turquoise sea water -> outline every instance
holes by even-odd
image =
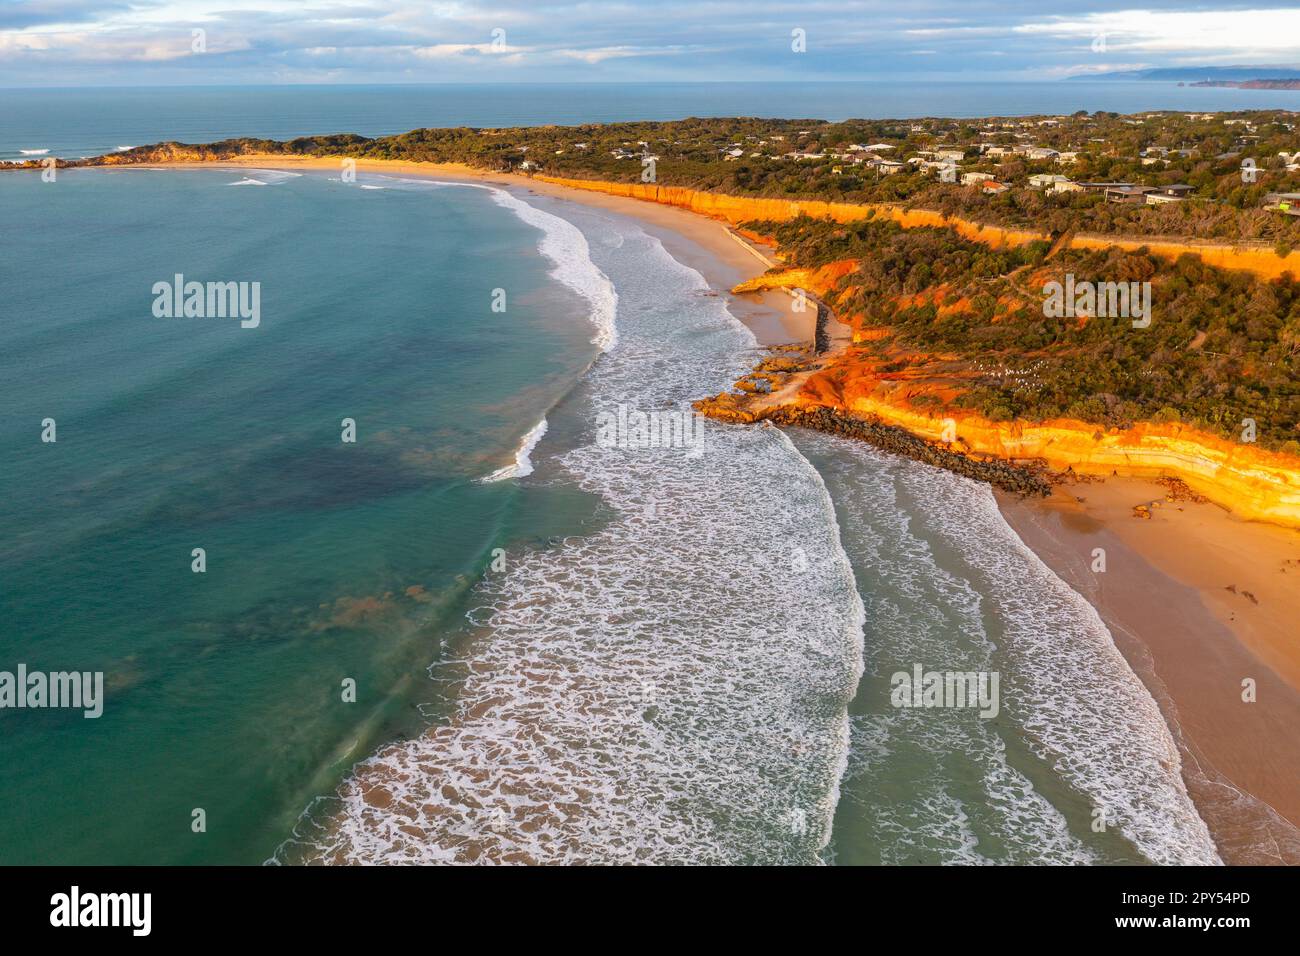
[[[0,826],[0,857],[7,861],[248,862],[267,857],[310,797],[328,787],[376,742],[424,724],[413,706],[432,697],[424,670],[494,546],[581,527],[593,509],[580,495],[475,480],[512,461],[520,437],[593,358],[592,330],[576,295],[548,279],[537,232],[478,189],[360,190],[321,178],[252,173],[270,185],[235,187],[246,174],[227,171],[63,173],[52,186],[28,175],[0,177],[0,201],[10,230],[25,237],[7,248],[0,341],[1,615],[5,668],[105,670],[109,687],[104,717],[94,721],[68,712],[0,712],[0,791],[9,795]],[[261,325],[245,330],[233,319],[155,319],[151,286],[178,273],[200,280],[261,281]],[[208,834],[192,836],[189,817],[196,806],[207,810]],[[507,312],[490,311],[492,289],[508,289]],[[357,681],[358,703],[341,703],[341,680]],[[340,442],[344,417],[357,421],[357,444]],[[191,573],[194,547],[207,549],[207,573]],[[40,443],[41,422],[57,422],[57,443]]]
[[[1093,610],[1021,545],[983,486],[825,436],[706,424],[701,447],[643,448],[601,440],[598,422],[619,410],[680,416],[753,364],[755,341],[696,272],[670,257],[651,228],[609,212],[530,194],[363,175],[358,183],[260,170],[64,170],[53,185],[28,172],[0,175],[0,204],[11,239],[0,273],[0,668],[104,670],[109,689],[101,719],[70,711],[0,711],[0,860],[7,862],[739,862],[744,863],[1215,862],[1217,853],[1178,776],[1178,755],[1161,717]],[[1003,680],[999,715],[891,706],[890,676],[919,664],[928,670],[997,671]],[[153,286],[180,273],[190,280],[260,282],[261,325],[246,330],[233,318],[155,318]],[[312,131],[345,123],[310,92],[300,104]],[[340,441],[343,418],[356,420],[358,441]],[[206,549],[207,572],[191,571],[192,549]],[[57,421],[57,442],[40,441],[44,419]]]

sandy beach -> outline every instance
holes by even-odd
[[[1184,778],[1227,863],[1300,863],[1300,707],[1300,651],[1295,622],[1300,611],[1300,532],[1241,520],[1211,503],[1170,499],[1169,489],[1155,482],[1113,478],[1063,485],[1045,502],[998,494],[1005,517],[1022,539],[1059,575],[1097,608],[1125,657],[1158,701],[1182,752]],[[1105,572],[1094,571],[1095,549],[1104,550]],[[1243,700],[1245,680],[1254,681],[1254,702]],[[1151,518],[1135,517],[1135,506],[1147,506]]]
[[[1063,485],[1045,503],[998,494],[1005,517],[1022,539],[1061,577],[1097,607],[1124,655],[1158,702],[1182,751],[1184,778],[1227,863],[1300,863],[1300,649],[1295,622],[1300,618],[1300,532],[1239,520],[1215,505],[1189,500],[1167,500],[1169,489],[1153,482],[1117,478]],[[767,252],[748,245],[721,223],[679,208],[454,165],[362,160],[357,170],[390,175],[487,182],[635,217],[679,260],[698,270],[719,294],[768,269]],[[794,313],[784,292],[769,292],[759,296],[732,296],[732,310],[764,345],[812,340],[814,315]],[[337,158],[251,156],[218,165],[290,170],[339,170]],[[1092,571],[1096,548],[1105,549],[1106,572]],[[1253,680],[1255,701],[1243,702],[1243,680]],[[1133,517],[1136,505],[1149,505],[1150,518]]]

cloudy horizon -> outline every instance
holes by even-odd
[[[853,0],[838,2],[616,2],[597,6],[583,2],[411,2],[407,0],[181,0],[10,0],[0,8],[0,86],[412,83],[782,81],[893,78],[1037,81],[1160,66],[1300,65],[1300,8],[1254,0],[1198,6],[1178,2],[1008,3]]]

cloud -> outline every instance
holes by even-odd
[[[1080,17],[1052,17],[1045,20],[1018,25],[1014,30],[1021,35],[1090,42],[1104,35],[1107,51],[1173,54],[1183,58],[1193,56],[1201,60],[1251,59],[1260,57],[1293,59],[1300,55],[1300,9],[1273,9],[1164,11],[1136,9],[1090,13]]]
[[[443,43],[429,46],[411,48],[410,52],[418,57],[435,60],[477,55],[504,56],[512,55],[517,56],[527,51],[527,48],[510,46],[505,44],[496,45],[492,43],[462,44]]]
[[[0,8],[0,30],[18,30],[32,27],[93,22],[101,20],[109,14],[130,11],[131,4],[122,0],[7,0]]]
[[[1044,72],[1048,78],[1064,78],[1121,71],[1132,71],[1150,68],[1157,64],[1146,62],[1096,62],[1092,63],[1078,63],[1047,68]]]
[[[1131,0],[1046,0],[1031,11],[999,0],[688,0],[482,0],[0,0],[0,84],[80,84],[111,76],[112,82],[280,82],[301,72],[338,82],[855,79],[874,76],[936,78],[966,76],[985,80],[1050,78],[1097,70],[1101,60],[1118,69],[1226,60],[1272,62],[1296,57],[1300,9],[1266,9],[1273,0],[1207,0],[1214,9],[1187,9],[1195,0],[1148,0],[1137,10]],[[208,54],[200,59],[189,55],[190,31],[199,25],[208,31]],[[789,43],[792,28],[807,30],[807,53],[795,54]],[[1108,37],[1104,56],[1088,52],[1095,35]],[[494,34],[509,42],[492,46]]]
[[[557,55],[593,64],[612,59],[652,56],[675,56],[688,52],[687,48],[679,46],[661,47],[616,46],[588,49],[564,49],[553,51]]]

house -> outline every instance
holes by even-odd
[[[1079,154],[1077,151],[1065,151],[1059,153],[1056,158],[1057,164],[1072,164],[1077,162]]]
[[[903,170],[906,164],[897,161],[878,159],[870,162],[867,164],[876,168],[879,174],[884,175],[893,175]]]
[[[1008,191],[1008,187],[995,181],[990,180],[979,183],[981,193],[987,195],[996,195]]]
[[[1285,213],[1294,216],[1300,216],[1300,193],[1270,193],[1264,198],[1265,208]]]
[[[1132,186],[1134,184],[1123,182],[1077,182],[1078,190],[1093,193],[1105,193],[1108,189]]]
[[[1077,183],[1062,177],[1053,183],[1049,190],[1054,193],[1077,192],[1083,192],[1084,188],[1083,184]]]
[[[915,166],[925,172],[932,172],[945,169],[955,169],[955,166],[951,163],[926,160],[919,157],[912,157],[907,160],[907,164]]]
[[[1157,205],[1167,203],[1183,201],[1194,191],[1194,187],[1184,184],[1176,184],[1159,188],[1155,191],[1147,194],[1144,201],[1149,205]]]
[[[944,148],[933,151],[936,159],[956,163],[960,163],[965,159],[966,153],[965,148]]]
[[[1155,187],[1145,186],[1123,185],[1106,188],[1104,194],[1107,202],[1121,204],[1143,204],[1147,194],[1155,191]]]
[[[994,176],[992,174],[980,172],[966,172],[961,175],[960,179],[961,185],[971,185],[994,180]]]
[[[1034,174],[1029,177],[1029,184],[1031,188],[1053,188],[1057,182],[1069,182],[1067,177],[1055,174]]]
[[[1029,146],[1031,147],[1025,147],[1022,151],[1026,158],[1030,160],[1044,160],[1053,159],[1059,156],[1059,152],[1054,149],[1043,147]]]

